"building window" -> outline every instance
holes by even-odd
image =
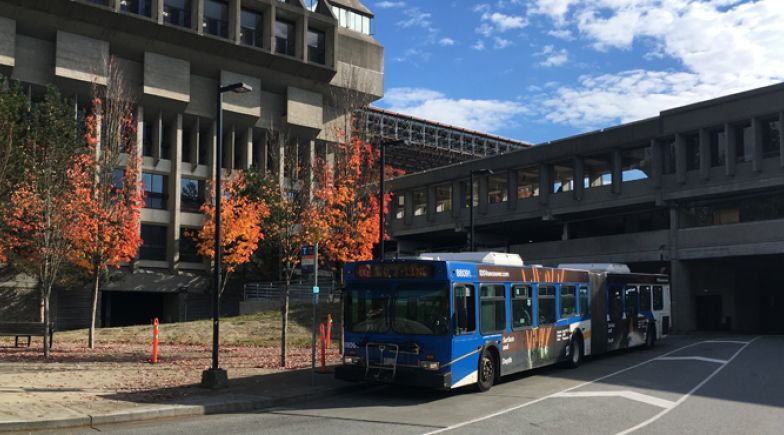
[[[608,290],[609,308],[609,312],[611,319],[618,319],[622,318],[623,313],[622,296],[622,292],[620,288],[613,288]]]
[[[626,288],[625,295],[625,311],[628,318],[632,319],[636,319],[638,312],[638,292],[636,286],[631,286]]]
[[[191,157],[192,151],[192,142],[191,133],[190,129],[184,129],[182,133],[182,140],[181,153],[180,158],[182,162],[186,162],[191,163],[192,161]]]
[[[308,61],[324,65],[326,62],[326,36],[324,32],[313,29],[308,29]]]
[[[403,194],[399,194],[395,196],[397,197],[395,212],[395,219],[399,220],[403,219],[405,211],[405,195]]]
[[[648,173],[650,170],[650,147],[640,147],[635,149],[624,150],[622,153],[622,182],[634,181],[648,178]]]
[[[370,33],[370,17],[353,11],[336,6],[332,6],[333,12],[337,18],[339,26],[358,32],[369,35]]]
[[[144,187],[145,199],[145,208],[158,209],[167,209],[167,176],[163,175],[147,173],[146,172],[142,174],[142,179]]]
[[[640,312],[650,312],[652,307],[651,292],[651,286],[640,286]]]
[[[663,286],[653,286],[653,310],[663,310]]]
[[[173,131],[169,125],[164,125],[162,130],[160,154],[159,158],[169,160],[171,155],[172,143],[175,139],[173,135]]]
[[[240,41],[242,44],[259,47],[263,47],[263,18],[262,14],[257,12],[242,8],[241,15]]]
[[[471,205],[471,191],[469,191],[469,181],[462,181],[461,184],[461,189],[463,193],[464,198],[463,207],[468,209]],[[479,204],[479,180],[475,177],[474,177],[472,189],[473,193],[473,207],[477,207]]]
[[[441,213],[449,211],[452,209],[452,198],[451,200],[452,193],[451,184],[448,184],[439,186],[435,187],[436,197],[436,213]]]
[[[199,132],[198,141],[198,164],[202,165],[206,165],[208,163],[209,157],[208,153],[212,148],[214,144],[214,137],[211,133],[209,128],[205,129],[201,129]]]
[[[143,156],[153,157],[153,138],[152,123],[146,120],[142,124],[142,133],[143,137],[142,144],[142,148]]]
[[[506,315],[505,286],[501,284],[494,285],[480,285],[480,332],[485,335],[500,332],[506,330]]]
[[[760,123],[762,123],[762,154],[763,158],[766,158],[779,156],[780,152],[780,147],[779,143],[781,131],[779,120],[765,120]]]
[[[700,166],[700,156],[699,135],[695,134],[690,134],[688,135],[684,135],[683,138],[684,144],[686,148],[686,171],[694,170],[698,170]]]
[[[576,287],[574,286],[561,285],[560,290],[560,319],[567,319],[577,315],[577,310]]]
[[[505,172],[492,175],[488,177],[488,204],[497,204],[509,201],[508,200],[508,177]]]
[[[120,8],[122,11],[129,12],[135,14],[151,17],[152,8],[151,5],[151,0],[120,0]]]
[[[163,11],[163,18],[165,23],[188,28],[191,28],[191,0],[164,0]]]
[[[427,195],[426,190],[418,190],[413,192],[413,212],[414,216],[418,216],[425,215],[427,210]]]
[[[547,286],[543,285],[538,287],[538,326],[551,325],[555,323],[556,319],[556,301],[555,296],[556,292],[554,286]]]
[[[193,238],[199,230],[192,228],[184,228],[180,227],[179,250],[179,261],[184,262],[200,263],[202,259],[198,252],[198,247],[196,242]]]
[[[474,332],[476,328],[474,286],[467,284],[456,284],[453,291],[454,297],[453,306],[454,314],[456,319],[455,326],[457,335]]]
[[[751,161],[753,156],[753,138],[754,140],[753,130],[751,125],[745,125],[743,126],[737,126],[735,130],[736,148],[736,152],[735,157],[737,162]]]
[[[574,172],[572,166],[572,162],[565,161],[553,164],[553,177],[552,192],[554,193],[569,192],[574,190]]]
[[[222,1],[214,0],[205,0],[204,5],[204,13],[202,25],[204,32],[225,38],[228,38],[228,5]]]
[[[291,56],[296,56],[295,46],[296,44],[295,31],[295,25],[289,22],[280,20],[276,20],[275,27],[275,37],[276,45],[275,49],[276,53]]]
[[[532,197],[539,196],[539,172],[537,168],[533,167],[518,170],[518,175],[517,198],[520,199],[524,199]]]
[[[100,5],[104,6],[108,6],[108,0],[88,0],[89,2]]]
[[[716,130],[709,132],[709,143],[711,158],[711,167],[715,167],[724,166],[726,161],[726,156],[727,144],[725,131],[723,130]]]
[[[528,327],[533,327],[532,287],[527,285],[524,286],[516,285],[511,287],[512,301],[512,328],[514,329]]]
[[[205,201],[205,180],[200,180],[185,178],[181,178],[181,188],[180,192],[181,200],[181,211],[198,212]]]
[[[143,242],[139,250],[139,258],[143,260],[167,261],[167,226],[162,226],[141,224],[141,237]]]

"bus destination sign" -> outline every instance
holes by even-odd
[[[357,265],[355,271],[357,278],[362,279],[429,279],[434,277],[434,267],[432,264],[414,263],[387,263],[385,264],[361,264]]]

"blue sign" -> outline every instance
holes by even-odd
[[[313,289],[313,293],[315,294],[319,294],[319,290],[320,290],[318,286],[314,286]]]

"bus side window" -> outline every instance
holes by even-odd
[[[550,325],[555,323],[556,319],[556,311],[555,286],[542,286],[540,285],[538,289],[538,326]]]
[[[532,290],[530,285],[513,285],[511,293],[512,297],[512,328],[515,329],[533,326],[533,311]]]
[[[506,328],[506,309],[505,286],[502,284],[480,285],[480,332],[485,335],[504,331]]]
[[[571,285],[560,285],[560,319],[567,319],[577,315],[576,286]]]
[[[663,310],[663,290],[662,286],[653,286],[653,309],[657,311]]]
[[[638,295],[636,286],[627,286],[625,292],[625,312],[628,317],[636,317],[638,313]]]
[[[579,314],[582,316],[586,315],[589,311],[589,292],[588,287],[582,286],[579,289]]]
[[[611,319],[619,319],[623,316],[622,293],[620,288],[615,287],[608,289],[608,293],[609,313]]]
[[[454,304],[453,304],[455,323],[455,333],[456,335],[474,332],[476,328],[475,307],[475,296],[473,286],[466,284],[457,284],[454,288]]]
[[[640,311],[644,312],[651,311],[651,286],[640,286]]]

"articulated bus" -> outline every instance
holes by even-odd
[[[337,379],[377,381],[450,389],[473,385],[482,392],[488,390],[501,376],[557,363],[572,367],[580,365],[584,357],[636,346],[653,346],[656,340],[667,335],[670,328],[670,296],[667,275],[630,273],[626,265],[561,265],[557,268],[524,266],[518,255],[493,253],[424,254],[416,259],[354,262],[346,265],[343,296],[344,360],[334,371]]]

